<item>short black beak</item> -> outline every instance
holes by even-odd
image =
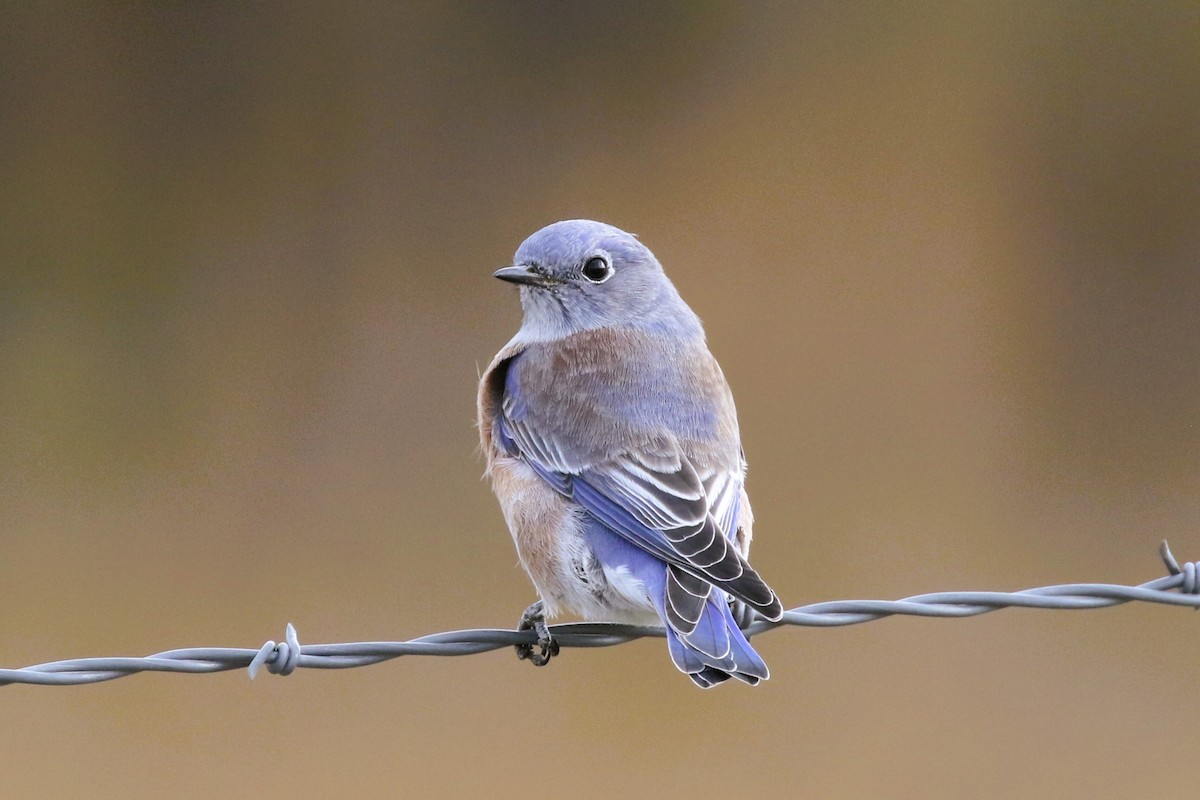
[[[533,266],[517,265],[504,267],[494,272],[494,277],[515,284],[539,287],[543,288],[559,284],[563,282],[545,274]]]

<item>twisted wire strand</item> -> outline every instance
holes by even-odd
[[[403,656],[463,656],[537,642],[534,630],[472,629],[435,633],[402,642],[363,642],[301,645],[294,625],[287,624],[284,642],[267,641],[259,649],[198,647],[169,650],[144,657],[103,657],[62,660],[15,669],[0,669],[0,684],[73,685],[103,682],[142,672],[210,673],[246,668],[252,679],[264,667],[272,674],[288,675],[297,669],[345,669],[375,664]],[[1164,540],[1158,551],[1170,574],[1136,586],[1096,583],[1054,585],[1013,592],[943,592],[918,595],[898,600],[846,600],[821,602],[788,610],[778,622],[756,620],[745,629],[749,637],[783,626],[831,627],[858,624],[896,615],[947,618],[970,617],[1008,607],[1068,610],[1096,609],[1132,602],[1142,602],[1200,608],[1200,569],[1196,562],[1178,563]],[[608,647],[647,637],[665,637],[663,628],[609,623],[568,623],[549,627],[560,647]]]

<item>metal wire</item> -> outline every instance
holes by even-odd
[[[530,630],[473,629],[436,633],[406,641],[300,645],[294,625],[287,624],[284,642],[267,641],[259,649],[227,648],[190,648],[170,650],[144,657],[106,657],[63,660],[14,669],[0,669],[0,686],[11,684],[68,685],[103,682],[142,672],[211,673],[245,668],[252,679],[264,667],[273,674],[288,675],[299,667],[314,669],[342,669],[371,665],[406,655],[459,656],[491,651],[519,644],[535,644],[537,635]],[[820,602],[787,611],[779,622],[755,621],[745,629],[748,637],[783,626],[829,627],[858,624],[894,615],[953,618],[974,616],[1007,607],[1072,610],[1101,608],[1135,601],[1200,608],[1200,569],[1195,561],[1179,565],[1164,540],[1158,549],[1170,575],[1135,586],[1093,583],[1057,585],[1012,592],[947,592],[919,595],[895,601],[855,600]],[[568,623],[549,627],[560,647],[607,647],[646,637],[665,637],[663,628],[606,623]]]

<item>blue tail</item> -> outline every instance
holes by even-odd
[[[700,687],[708,688],[734,677],[752,686],[769,677],[769,671],[764,661],[751,646],[734,620],[724,593],[713,587],[695,629],[689,634],[683,634],[667,626],[667,637],[669,652],[676,667],[685,673]],[[665,617],[665,611],[661,608],[659,613]]]
[[[669,568],[662,560],[622,539],[596,520],[587,519],[585,529],[592,551],[600,562],[609,566],[624,568],[641,581],[648,596],[667,630],[668,649],[673,663],[699,686],[709,688],[732,677],[752,685],[769,677],[768,667],[750,645],[733,618],[726,593],[705,583],[698,586],[688,582],[691,587],[676,598],[688,606],[685,620],[697,620],[694,628],[688,634],[671,626],[667,612],[668,595],[667,588]],[[707,597],[703,598],[702,589],[708,589]]]

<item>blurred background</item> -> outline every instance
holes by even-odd
[[[1195,3],[511,3],[302,6],[290,4],[4,4],[0,31],[0,666],[203,645],[255,647],[295,621],[303,643],[406,638],[438,630],[512,625],[534,596],[485,482],[473,427],[476,376],[519,325],[516,291],[490,278],[529,233],[559,218],[596,217],[641,234],[702,320],[738,398],[757,522],[754,561],[788,604],[1080,581],[1143,582],[1164,573],[1154,548],[1166,536],[1182,559],[1200,558],[1200,16]],[[671,667],[661,640],[566,654],[537,671],[505,651],[461,659],[404,659],[365,669],[265,677],[149,675],[79,689],[12,686],[0,690],[0,797],[252,797],[271,790],[320,796],[563,796],[1080,797],[1179,796],[1194,789],[1200,617],[1175,608],[1130,606],[1091,613],[1008,611],[960,622],[900,618],[839,630],[787,629],[755,639],[774,672],[767,685],[699,691]]]

